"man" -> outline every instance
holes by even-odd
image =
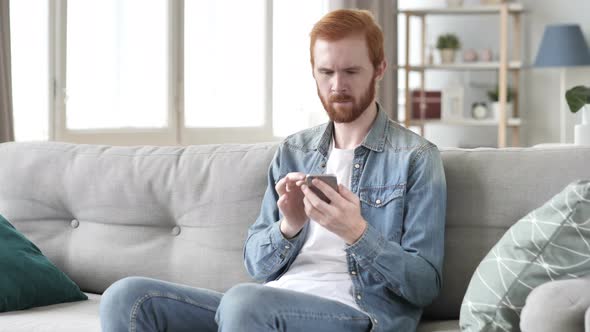
[[[368,12],[356,10],[339,10],[326,14],[311,31],[310,57],[318,94],[331,120],[326,124],[303,131],[288,137],[280,144],[269,171],[267,188],[259,217],[249,230],[244,250],[245,267],[253,277],[267,283],[237,285],[224,294],[142,278],[127,278],[114,284],[105,292],[101,305],[101,320],[104,331],[174,331],[178,330],[225,331],[415,331],[423,307],[436,297],[441,286],[446,198],[445,178],[439,153],[435,145],[391,121],[376,102],[375,90],[386,69],[382,32]],[[317,179],[313,184],[329,198],[329,203],[321,200],[304,182],[306,173],[335,173],[339,183],[337,191]],[[145,296],[147,288],[168,296],[155,299]]]

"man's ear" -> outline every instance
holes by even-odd
[[[379,81],[382,79],[385,73],[387,67],[387,63],[385,59],[378,65],[378,66],[376,70],[376,80]]]

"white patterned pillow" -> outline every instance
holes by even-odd
[[[533,211],[513,225],[480,263],[473,275],[462,303],[460,315],[460,326],[462,332],[489,331],[519,331],[519,316],[528,294],[537,286],[548,281],[575,278],[590,273],[590,181],[578,181],[569,185],[541,207]]]

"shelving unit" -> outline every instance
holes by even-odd
[[[475,126],[497,126],[498,122],[494,120],[490,119],[482,120],[469,119],[459,120],[448,120],[428,119],[423,120],[412,120],[412,125],[421,126],[428,124],[443,124],[452,125]],[[506,126],[511,127],[520,127],[521,123],[521,118],[511,118],[507,120]]]
[[[498,70],[500,67],[500,63],[496,61],[497,62],[482,62],[460,63],[445,64],[419,65],[409,65],[410,70],[414,71],[427,70],[493,70]],[[520,61],[510,61],[508,65],[508,69],[511,70],[521,69],[522,65]],[[407,67],[404,65],[402,66],[398,66],[398,69],[403,69]]]
[[[405,127],[419,126],[421,134],[424,135],[424,125],[436,123],[469,126],[498,126],[498,147],[507,147],[507,132],[509,127],[512,131],[512,146],[519,146],[519,129],[522,122],[518,116],[520,71],[522,64],[520,60],[520,51],[521,15],[524,11],[522,4],[505,2],[498,5],[467,6],[448,8],[427,8],[400,10],[398,14],[406,15],[406,23],[405,64],[396,67],[405,71]],[[499,121],[491,120],[471,120],[467,119],[459,121],[431,120],[416,120],[411,118],[411,101],[409,83],[410,72],[418,72],[420,76],[421,105],[425,108],[425,73],[428,70],[463,71],[487,71],[491,70],[498,71],[499,97],[500,114]],[[500,37],[499,54],[499,61],[489,62],[455,63],[451,64],[426,64],[425,58],[426,42],[426,17],[431,15],[499,15],[500,24],[499,33]],[[410,20],[413,16],[421,19],[421,60],[419,65],[410,64]],[[512,76],[514,96],[513,101],[513,118],[508,119],[506,115],[508,78],[509,71]],[[515,33],[513,37],[513,60],[509,60],[508,49],[508,29],[509,17],[513,17],[514,29]]]

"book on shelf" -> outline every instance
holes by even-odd
[[[411,119],[417,120],[430,119],[441,119],[441,91],[424,91],[424,95],[422,96],[422,90],[411,90]]]

